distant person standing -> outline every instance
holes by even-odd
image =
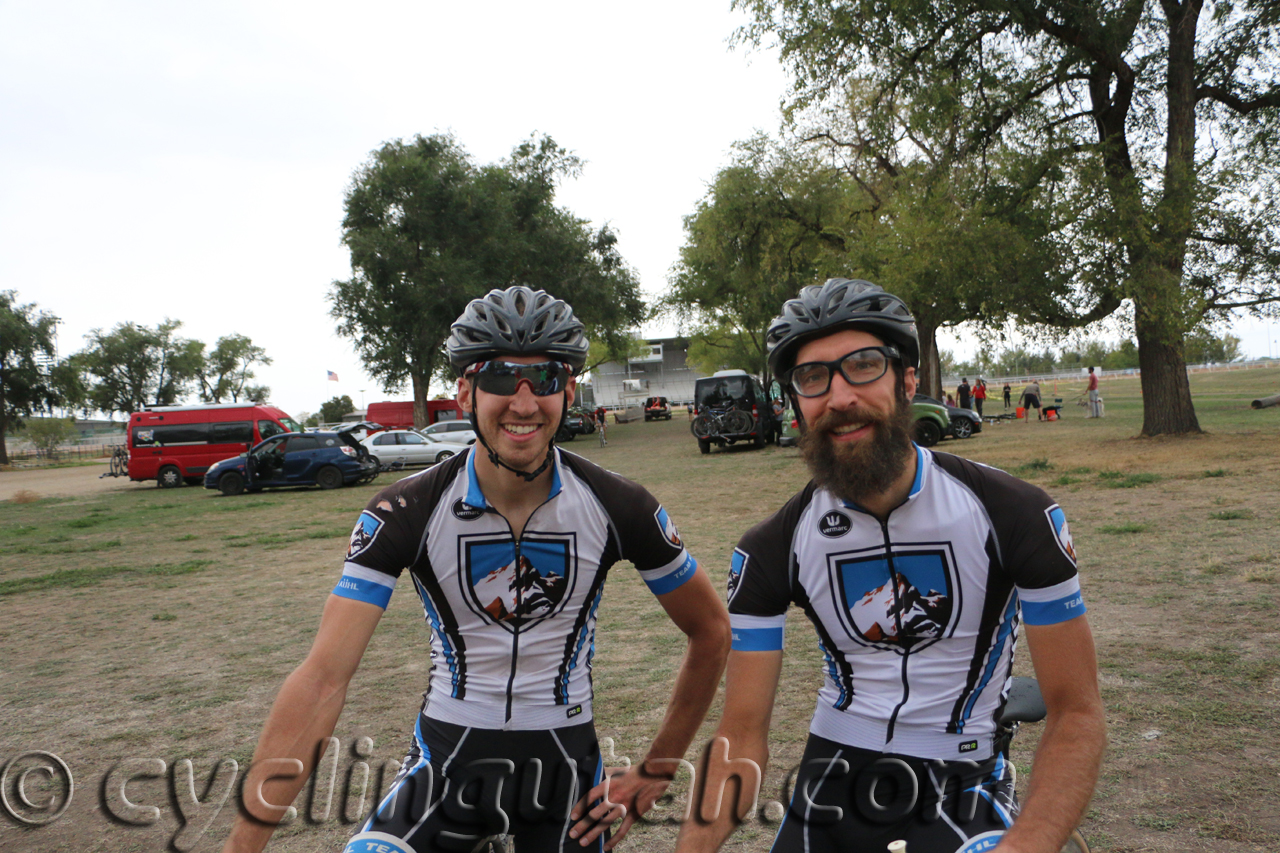
[[[973,392],[974,408],[980,417],[983,415],[983,405],[987,396],[986,383],[980,376],[976,381]]]
[[[1101,417],[1099,392],[1098,387],[1099,383],[1098,376],[1095,372],[1094,367],[1088,367],[1088,394],[1090,413],[1088,417],[1093,418],[1097,418]]]
[[[966,378],[962,378],[962,382],[957,389],[957,393],[958,407],[967,409],[970,408],[971,396],[971,388]]]
[[[1043,413],[1041,407],[1041,389],[1037,382],[1033,380],[1024,389],[1022,396],[1023,405],[1028,410],[1025,414],[1029,420],[1029,410],[1034,407],[1037,411],[1037,420],[1043,420]]]
[[[1003,396],[1004,408],[1007,409],[1011,406],[1011,387],[1007,381],[1003,386]]]

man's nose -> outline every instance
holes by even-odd
[[[828,395],[828,407],[835,409],[844,409],[856,405],[860,400],[861,386],[851,385],[840,370],[835,370],[831,378],[831,383]]]
[[[530,414],[538,410],[538,398],[533,392],[533,387],[531,381],[522,379],[518,382],[516,391],[512,398],[509,406],[513,412],[524,414]]]

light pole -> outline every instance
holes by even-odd
[[[363,411],[365,408],[364,399],[365,389],[360,389],[361,399],[361,410]]]

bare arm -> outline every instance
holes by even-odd
[[[1056,625],[1025,627],[1032,660],[1048,712],[1046,726],[1035,755],[1029,791],[1019,816],[998,847],[999,853],[1058,853],[1072,829],[1079,823],[1093,794],[1106,741],[1105,717],[1098,687],[1096,657],[1092,636],[1085,615]]]
[[[691,818],[682,825],[676,848],[679,853],[714,853],[737,827],[757,795],[768,760],[768,734],[783,657],[783,651],[734,651],[729,655],[724,712],[712,745],[710,758],[705,762],[704,777],[696,787]],[[725,758],[731,762],[737,759],[748,759],[759,768],[753,787],[744,774],[740,779],[736,804],[728,796],[717,802],[717,794],[723,790],[727,793],[734,789],[726,784],[725,777],[734,770]]]
[[[604,849],[611,849],[621,841],[637,818],[649,809],[667,787],[676,770],[676,760],[683,758],[705,716],[717,691],[730,645],[729,615],[705,572],[699,569],[690,580],[671,592],[658,596],[658,600],[671,619],[689,640],[662,723],[644,760],[632,766],[625,774],[608,780],[595,788],[574,809],[573,818],[580,821],[570,833],[585,846],[593,842],[611,822],[621,816],[624,820]],[[587,805],[600,797],[607,798],[588,813]],[[617,812],[616,805],[625,806],[625,817]]]
[[[375,605],[331,595],[326,603],[316,638],[306,659],[286,678],[266,719],[253,759],[256,768],[266,759],[295,759],[301,762],[302,771],[296,775],[271,778],[262,783],[260,802],[255,795],[258,780],[251,767],[244,790],[246,811],[267,819],[282,810],[271,806],[288,806],[306,781],[317,758],[317,745],[332,733],[344,705],[346,690],[383,612]],[[256,853],[264,848],[275,828],[275,823],[265,823],[241,812],[236,821],[222,853]]]

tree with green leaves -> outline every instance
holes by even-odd
[[[1184,337],[1198,326],[1236,310],[1273,311],[1280,294],[1280,143],[1280,17],[1269,3],[1204,3],[1200,0],[1127,0],[1106,4],[1043,0],[950,0],[928,3],[876,0],[812,3],[801,0],[735,0],[753,19],[742,35],[753,42],[776,41],[797,83],[793,111],[845,94],[852,79],[868,86],[872,102],[908,112],[905,128],[928,126],[939,112],[958,118],[957,137],[974,150],[1000,157],[1019,179],[1010,200],[1052,219],[1062,269],[1070,278],[1072,293],[1052,311],[1027,312],[1025,318],[1070,328],[1126,308],[1131,311],[1141,361],[1145,435],[1199,432],[1184,363]]]
[[[336,396],[321,404],[319,414],[319,423],[330,424],[341,422],[345,415],[355,410],[354,403],[348,395]]]
[[[22,425],[24,419],[37,411],[50,409],[58,400],[50,378],[48,369],[56,355],[55,332],[58,319],[47,312],[39,311],[34,304],[17,304],[15,291],[0,291],[0,464],[9,464],[5,439],[7,434]]]
[[[61,417],[41,417],[27,419],[25,434],[40,454],[49,459],[56,458],[58,449],[77,434],[73,420]]]
[[[339,333],[352,340],[368,371],[390,392],[410,382],[415,400],[415,423],[425,426],[429,379],[451,377],[442,349],[451,325],[469,301],[495,289],[521,284],[543,289],[569,302],[588,328],[588,336],[621,353],[630,343],[629,330],[645,318],[636,277],[617,251],[617,237],[607,226],[595,228],[553,203],[559,180],[579,174],[582,162],[546,136],[518,144],[506,162],[478,166],[451,135],[441,134],[385,143],[356,172],[347,196],[342,240],[351,253],[352,278],[334,282],[329,297]]]
[[[264,386],[249,385],[250,380],[255,378],[252,368],[256,365],[269,365],[273,362],[262,347],[254,345],[248,336],[234,333],[218,339],[212,350],[204,356],[196,377],[199,383],[201,400],[206,403],[239,402],[242,397],[248,402],[263,402],[270,391]]]
[[[87,378],[87,398],[91,407],[102,412],[127,414],[147,406],[166,406],[178,403],[198,376],[204,364],[203,343],[179,337],[176,333],[182,324],[176,320],[167,319],[154,328],[130,322],[119,323],[108,333],[96,328],[88,334],[88,346],[74,357]]]
[[[733,162],[718,173],[694,213],[685,218],[686,241],[670,277],[670,290],[662,305],[689,326],[690,358],[699,365],[740,368],[770,383],[764,334],[785,301],[820,277],[825,256],[846,246],[837,226],[845,218],[845,183],[835,174],[797,152],[759,135],[735,146]]]

